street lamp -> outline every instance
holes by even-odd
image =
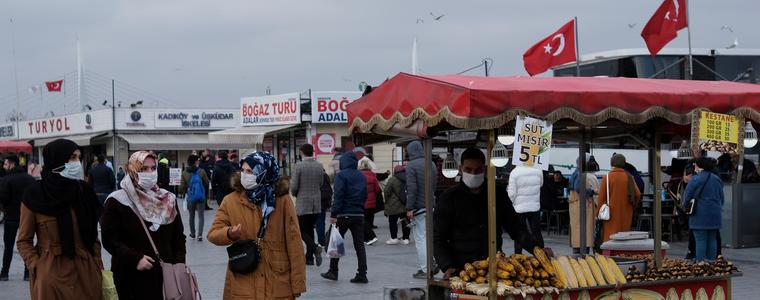
[[[744,142],[743,144],[745,148],[753,148],[758,142],[757,132],[752,125],[751,122],[747,121],[746,124],[745,129],[745,133]]]
[[[459,169],[458,168],[457,163],[453,157],[453,153],[449,152],[443,162],[442,173],[446,178],[452,178],[456,177],[459,173]]]
[[[501,144],[505,146],[513,144],[515,140],[515,136],[513,130],[514,129],[504,128],[500,128],[498,134],[497,139]]]
[[[491,163],[496,167],[502,167],[506,166],[509,160],[506,147],[500,143],[496,143],[491,152],[490,159]]]

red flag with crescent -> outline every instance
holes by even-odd
[[[642,30],[641,35],[645,41],[651,55],[654,56],[671,41],[677,37],[677,31],[687,27],[688,26],[687,15],[687,8],[685,0],[664,0],[663,2],[650,19]]]
[[[64,80],[59,80],[55,81],[47,81],[45,82],[48,92],[61,92]]]
[[[536,44],[526,51],[523,56],[525,70],[532,76],[544,72],[554,66],[572,62],[577,60],[575,45],[575,21],[571,20],[558,30]]]

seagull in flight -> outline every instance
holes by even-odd
[[[424,23],[424,19],[418,18],[417,18],[416,22],[417,24]]]
[[[725,48],[728,49],[732,49],[737,47],[739,42],[737,37],[732,44]]]
[[[627,24],[630,29],[632,29],[638,24],[636,23],[629,23]]]
[[[732,28],[733,27],[731,27],[727,25],[723,25],[721,28],[722,32],[723,30],[727,30],[732,33],[734,32]]]
[[[431,12],[430,11],[430,15],[434,18],[435,21],[441,21],[439,20],[445,16],[445,14],[442,14],[438,16],[437,16]]]

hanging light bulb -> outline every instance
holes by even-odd
[[[497,137],[498,142],[505,146],[513,144],[515,141],[515,137],[514,133],[512,129],[504,128],[500,129],[499,128],[499,133]]]
[[[757,132],[752,125],[750,121],[746,122],[745,131],[744,144],[743,142],[744,148],[753,148],[758,142]]]
[[[693,152],[690,144],[687,140],[683,140],[681,144],[680,148],[678,148],[676,157],[679,159],[692,159],[693,157]]]
[[[456,162],[453,157],[452,153],[447,153],[447,155],[443,162],[442,173],[446,178],[452,178],[456,177],[459,173],[459,170]]]
[[[675,137],[674,137],[671,142],[670,147],[669,154],[670,152],[671,157],[676,158],[678,157],[678,152],[681,146],[680,139],[681,138]]]
[[[507,150],[505,146],[499,143],[498,143],[496,144],[495,144],[491,152],[491,159],[490,157],[491,164],[497,167],[502,167],[506,166],[509,161],[508,155],[507,154]]]

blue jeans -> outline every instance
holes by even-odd
[[[413,217],[413,225],[412,229],[416,247],[418,259],[418,268],[427,274],[427,263],[426,240],[426,229],[425,225],[426,213],[423,213]]]
[[[326,239],[325,224],[326,214],[324,211],[319,214],[318,213],[316,224],[316,231],[317,239],[319,244],[325,246],[327,245]]]
[[[695,239],[696,253],[695,257],[696,261],[715,260],[717,256],[717,230],[697,230],[693,230]]]

